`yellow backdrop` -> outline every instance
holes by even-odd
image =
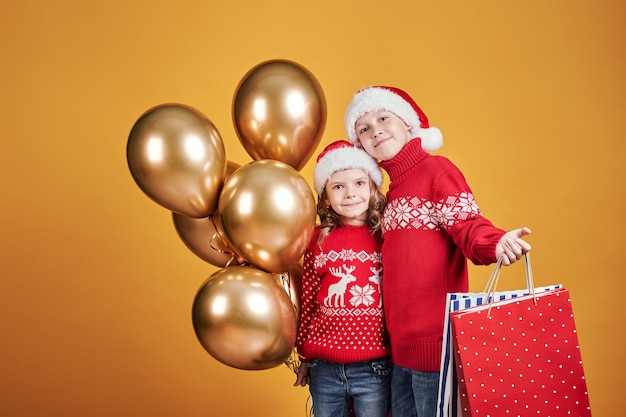
[[[242,371],[220,364],[201,348],[191,326],[191,302],[200,284],[217,269],[190,253],[176,234],[170,214],[142,193],[129,174],[124,148],[132,125],[143,112],[156,104],[179,102],[200,109],[220,129],[228,159],[241,164],[250,161],[234,132],[230,109],[236,85],[247,71],[260,62],[275,58],[294,60],[313,72],[325,91],[328,107],[327,124],[321,146],[344,136],[343,111],[355,90],[376,83],[406,88],[444,135],[444,147],[438,152],[451,158],[464,172],[485,215],[505,230],[529,225],[536,285],[561,282],[571,291],[594,416],[621,415],[625,316],[621,310],[624,215],[626,72],[626,3],[617,1],[554,0],[448,2],[444,1],[312,1],[112,0],[99,2],[26,0],[19,2],[3,1],[0,22],[1,231],[0,262],[0,415],[61,417],[304,416],[308,391],[291,386],[296,377],[285,366],[263,371]],[[523,286],[523,271],[517,264],[503,272],[502,290]],[[471,267],[472,288],[482,289],[491,267]],[[300,171],[310,182],[312,161]]]

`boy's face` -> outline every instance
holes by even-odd
[[[385,161],[389,160],[396,156],[405,145],[412,139],[410,134],[411,127],[406,124],[401,118],[386,110],[370,111],[356,121],[355,126],[357,136],[366,152],[373,157],[380,160]]]

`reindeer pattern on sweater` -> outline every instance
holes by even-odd
[[[332,231],[326,238],[320,248],[317,244],[317,230],[305,255],[303,269],[301,315],[297,343],[299,352],[307,358],[319,358],[341,363],[346,363],[379,358],[388,355],[387,339],[382,308],[382,297],[381,292],[382,276],[381,249],[382,241],[379,234],[372,234],[367,227],[343,226]]]

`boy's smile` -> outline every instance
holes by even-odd
[[[411,129],[404,121],[393,113],[385,110],[370,111],[358,119],[355,124],[357,136],[366,152],[375,158],[386,161],[395,157],[398,153],[412,138],[410,133]]]

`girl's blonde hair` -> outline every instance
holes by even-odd
[[[365,224],[371,229],[373,234],[381,230],[382,224],[383,213],[386,203],[386,198],[372,178],[368,175],[370,190],[370,198],[368,210],[366,212]],[[323,241],[335,228],[343,223],[343,217],[335,212],[330,205],[325,202],[327,198],[326,188],[324,187],[318,198],[317,211],[320,221],[320,230],[317,241],[319,246]]]

